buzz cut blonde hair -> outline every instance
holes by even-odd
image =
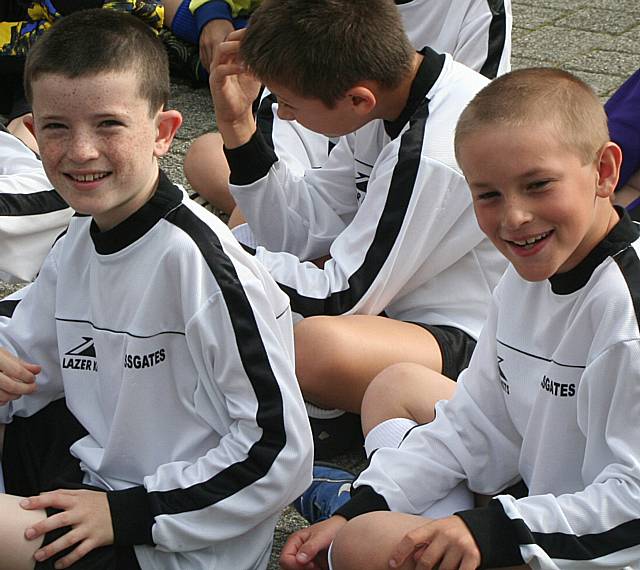
[[[459,158],[460,147],[466,137],[484,128],[503,126],[520,127],[540,124],[551,125],[559,142],[569,149],[575,151],[585,165],[596,159],[598,151],[609,139],[607,119],[602,103],[592,89],[583,81],[571,73],[556,68],[530,68],[513,71],[497,78],[478,92],[459,117],[455,135],[455,153]]]

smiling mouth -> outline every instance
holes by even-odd
[[[536,236],[529,238],[525,240],[505,240],[507,242],[525,250],[533,248],[536,244],[545,239],[550,235],[551,235],[552,231],[547,231]]]
[[[111,173],[107,172],[100,172],[102,173],[79,174],[75,174],[77,175],[66,173],[65,175],[71,179],[76,182],[94,182],[102,179],[106,177]]]

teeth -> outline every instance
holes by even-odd
[[[539,235],[522,241],[514,240],[513,241],[515,244],[522,247],[531,246],[537,242],[547,237],[549,233],[550,232],[546,232],[544,233]]]
[[[80,182],[90,182],[104,178],[108,173],[96,173],[94,174],[76,175],[72,175],[73,179]]]

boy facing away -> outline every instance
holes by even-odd
[[[293,310],[306,318],[296,326],[296,371],[305,399],[321,407],[359,412],[364,390],[375,374],[398,360],[420,362],[453,379],[465,368],[486,313],[492,289],[504,269],[504,260],[477,226],[466,184],[453,155],[453,136],[456,119],[469,100],[488,81],[482,75],[428,48],[416,53],[406,36],[395,4],[390,0],[333,1],[267,0],[254,13],[247,32],[235,32],[218,49],[212,85],[217,121],[231,170],[230,185],[243,213],[248,202],[260,221],[308,251],[330,252],[327,260],[318,264],[302,261],[306,256],[257,247],[256,256],[290,297]],[[278,115],[325,135],[342,138],[322,167],[299,175],[280,160],[256,126],[251,107],[260,84],[246,72],[250,69],[278,98]],[[316,450],[340,437],[316,438]],[[434,402],[450,395],[450,389],[434,394]],[[328,250],[315,249],[327,239],[332,243]]]
[[[33,128],[48,176],[61,195],[79,213],[48,256],[39,275],[0,332],[1,360],[0,421],[7,423],[3,463],[7,495],[0,495],[0,568],[40,568],[108,568],[145,569],[266,568],[278,512],[304,489],[310,480],[311,436],[294,374],[290,312],[287,298],[261,267],[239,247],[223,223],[190,201],[158,168],[158,158],[166,152],[181,121],[180,113],[165,109],[169,93],[168,66],[163,46],[146,26],[130,16],[100,10],[80,12],[58,22],[30,51],[26,67],[26,89],[33,106]],[[68,425],[61,435],[70,441],[52,456],[50,443],[59,427]],[[71,414],[64,413],[63,395]]]
[[[517,71],[497,79],[480,92],[461,115],[456,134],[456,153],[469,184],[479,225],[511,264],[495,291],[490,313],[469,367],[461,377],[453,400],[438,405],[436,419],[428,425],[415,426],[396,447],[380,442],[368,468],[356,480],[351,500],[328,520],[293,535],[283,551],[282,564],[286,569],[313,568],[311,560],[320,560],[332,541],[333,569],[382,568],[461,570],[522,565],[544,569],[640,567],[640,455],[638,449],[640,425],[634,421],[640,407],[640,334],[638,314],[640,290],[640,228],[611,203],[621,161],[621,151],[608,137],[606,117],[597,96],[582,82],[562,70],[534,69]],[[528,488],[528,496],[497,495],[488,505],[430,521],[430,509],[463,480],[476,493],[493,495],[522,479]],[[419,387],[399,394],[410,410],[420,398]],[[414,369],[413,379],[428,382],[434,371]],[[380,425],[406,422],[406,418],[389,419]]]

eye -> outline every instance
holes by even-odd
[[[476,201],[487,201],[496,198],[500,197],[500,193],[496,191],[483,191],[485,192],[475,193],[473,194],[475,202]]]
[[[45,130],[54,130],[67,128],[66,127],[63,123],[49,122],[42,125],[42,129]]]
[[[527,184],[527,189],[535,191],[538,190],[543,190],[547,188],[552,181],[549,179],[546,179],[542,180],[537,180]]]
[[[108,119],[101,121],[99,125],[101,127],[105,127],[109,128],[114,127],[123,126],[122,122],[115,119]]]

